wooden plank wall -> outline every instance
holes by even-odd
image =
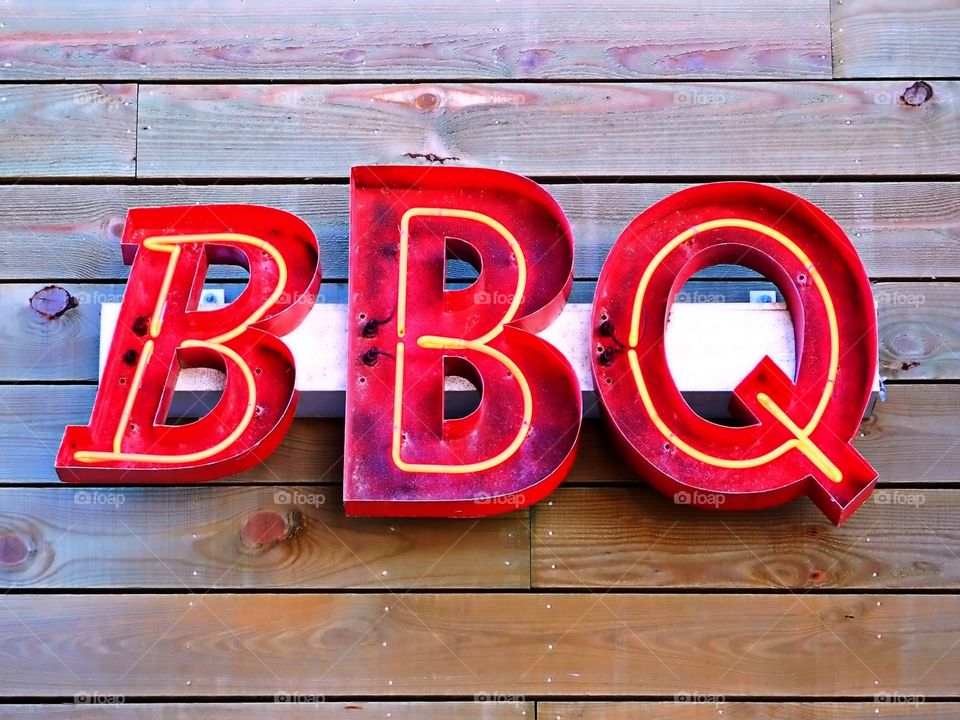
[[[0,718],[38,717],[123,718],[544,718],[548,720],[953,718],[960,713],[960,313],[960,6],[956,0],[647,0],[347,1],[210,0],[122,3],[115,0],[10,0],[0,5],[0,683]],[[564,487],[529,511],[477,521],[346,519],[340,502],[342,420],[299,420],[276,455],[250,472],[203,487],[81,489],[59,485],[51,463],[65,424],[85,422],[95,393],[99,305],[119,300],[127,273],[117,248],[126,210],[134,206],[251,201],[291,210],[309,222],[322,243],[326,302],[345,298],[348,170],[357,163],[489,165],[531,175],[554,192],[575,225],[577,297],[588,301],[608,247],[634,215],[677,188],[714,179],[745,178],[777,183],[821,205],[839,221],[860,251],[875,285],[888,398],[863,425],[856,444],[881,473],[881,488],[846,526],[834,529],[806,500],[761,513],[713,514],[676,506],[640,483],[619,459],[599,424],[587,422],[580,457]],[[736,295],[744,282],[716,272],[700,280],[703,292]],[[49,284],[66,289],[63,313],[31,299]],[[235,291],[236,274],[213,275]]]

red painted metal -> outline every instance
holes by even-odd
[[[71,482],[100,483],[142,482],[155,483],[203,481],[235,473],[261,462],[277,447],[292,420],[296,402],[294,362],[289,350],[279,337],[297,327],[313,306],[320,281],[319,249],[311,229],[293,214],[258,206],[226,205],[136,209],[129,212],[122,241],[124,259],[132,269],[89,426],[68,426],[55,464],[61,479]],[[221,400],[209,414],[190,424],[170,425],[164,423],[180,367],[209,367],[226,371],[226,384]],[[197,310],[207,268],[211,264],[239,265],[249,269],[249,283],[238,298],[222,309]]]
[[[593,310],[594,376],[605,415],[628,460],[655,486],[682,503],[724,509],[753,509],[776,505],[807,493],[831,520],[840,524],[867,498],[875,484],[876,473],[851,445],[869,398],[877,362],[877,331],[874,306],[867,276],[854,248],[837,224],[811,203],[777,188],[733,181],[696,187],[677,192],[639,215],[615,243],[600,276]],[[721,426],[699,417],[684,401],[670,376],[664,348],[664,333],[673,296],[694,272],[716,263],[737,263],[753,268],[774,281],[783,292],[794,322],[797,359],[797,379],[789,378],[767,357],[736,389],[733,409],[753,424],[743,427]],[[639,311],[634,304],[642,287]]]
[[[344,502],[349,515],[479,516],[508,511],[535,503],[551,491],[569,471],[575,453],[581,418],[581,396],[576,376],[564,356],[535,334],[557,317],[572,287],[573,244],[569,224],[552,196],[530,180],[501,171],[461,168],[359,167],[352,171],[349,326]],[[483,390],[478,408],[466,417],[443,420],[445,372],[470,378]],[[480,271],[477,280],[467,289],[445,289],[445,257],[465,259]],[[524,384],[529,387],[529,426],[524,423]],[[459,339],[484,342],[458,347]],[[447,339],[430,343],[429,336]],[[504,317],[513,319],[500,329]]]

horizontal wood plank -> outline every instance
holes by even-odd
[[[238,695],[259,696],[286,693],[393,696],[498,694],[530,697],[580,694],[672,697],[691,688],[710,694],[768,697],[867,695],[895,692],[940,696],[960,692],[956,663],[960,655],[960,595],[777,595],[607,594],[482,593],[412,594],[267,594],[99,595],[94,604],[89,596],[8,594],[0,605],[0,634],[4,639],[5,674],[3,692],[16,696],[72,695],[83,690],[128,696]]]
[[[960,446],[955,435],[960,419],[960,385],[904,385],[890,386],[886,403],[878,403],[874,414],[862,424],[855,444],[878,471],[884,484],[955,484],[959,482]],[[0,389],[0,483],[22,483],[55,482],[54,459],[66,424],[85,424],[89,419],[96,388],[92,386],[29,386],[7,385]],[[256,484],[338,484],[342,481],[343,421],[332,419],[298,419],[276,452],[261,465],[224,480],[231,483]],[[567,482],[588,484],[639,483],[636,475],[620,457],[600,420],[586,420],[583,427],[579,452]]]
[[[960,378],[960,283],[881,283],[874,286],[874,297],[878,311],[880,377],[896,380],[951,380]]]
[[[133,718],[140,720],[262,720],[266,718],[281,720],[449,720],[534,720],[534,706],[532,702],[433,702],[417,701],[407,702],[325,701],[315,694],[296,695],[279,692],[274,702],[230,703],[214,702],[194,703],[134,704],[116,698],[111,704],[109,696],[77,694],[78,700],[72,705],[59,704],[27,705],[22,704],[0,705],[0,720],[15,720],[19,718],[52,718],[56,720],[100,720],[105,717],[122,719]]]
[[[142,87],[139,96],[138,176],[146,178],[201,177],[344,177],[351,165],[399,162],[409,155],[432,155],[534,175],[561,176],[706,176],[943,175],[960,172],[960,82],[935,81],[933,97],[919,107],[877,100],[886,94],[900,96],[904,81],[870,82],[579,84],[261,85],[159,85]]]
[[[347,0],[332,0],[319,6],[309,0],[292,0],[272,5],[209,0],[166,8],[91,0],[71,2],[18,4],[0,30],[3,46],[0,78],[76,79],[114,77],[149,80],[231,78],[260,79],[503,78],[830,77],[829,6],[815,0],[786,0],[774,7],[761,0],[703,0],[694,7],[661,0],[608,0],[600,5],[584,5],[563,0],[516,3],[465,4],[450,0],[426,0],[411,8],[400,8],[386,0],[358,3]]]
[[[82,177],[87,178],[131,178],[135,175],[136,148],[137,86],[128,84],[108,85],[0,85],[0,177],[17,179]],[[0,55],[6,52],[7,46],[4,41]]]
[[[916,79],[960,76],[960,45],[956,42],[960,31],[960,6],[953,0],[848,0],[844,2],[831,2],[835,76],[847,78],[864,77],[904,77]]]
[[[0,280],[118,280],[126,278],[129,270],[122,262],[119,243],[128,209],[159,205],[248,203],[272,206],[297,214],[311,226],[321,245],[324,280],[346,280],[349,192],[345,185],[139,186],[21,186],[0,186]],[[960,182],[828,182],[824,183],[787,183],[780,186],[819,205],[841,225],[857,248],[872,278],[960,278]],[[635,216],[654,203],[689,185],[669,183],[578,183],[566,185],[546,184],[570,218],[575,238],[575,276],[586,279],[597,277],[613,242]],[[237,276],[212,269],[211,277]]]
[[[884,720],[918,720],[955,718],[959,709],[956,704],[945,702],[929,702],[924,698],[903,694],[877,693],[874,702],[795,702],[777,703],[755,702],[716,702],[714,698],[693,691],[673,702],[593,702],[571,701],[561,702],[547,701],[538,704],[539,717],[549,720],[716,720],[720,718],[724,720],[861,720],[872,717],[878,717]]]
[[[125,286],[120,284],[65,284],[53,286],[65,290],[64,298],[73,298],[76,304],[57,315],[51,310],[59,310],[33,300],[47,285],[11,283],[0,286],[0,382],[48,381],[97,381],[100,334],[100,304],[121,302]],[[880,339],[880,374],[889,379],[960,380],[960,312],[956,301],[960,296],[960,283],[881,283],[873,287],[877,304]],[[711,302],[746,302],[750,297],[742,285],[757,287],[756,283],[704,281],[687,285],[684,291],[691,299],[709,298]],[[346,303],[346,285],[328,283],[321,287],[321,301]],[[593,282],[577,282],[574,294],[579,302],[592,302]],[[240,285],[226,285],[228,301],[240,291]]]
[[[960,443],[955,429],[960,425],[960,384],[929,385],[897,384],[887,387],[887,400],[876,404],[873,414],[862,423],[854,444],[878,472],[881,484],[899,485],[954,484],[960,481]],[[578,457],[567,481],[587,484],[636,483],[636,475],[622,459],[602,423],[584,423]]]
[[[66,381],[95,381],[99,378],[98,363],[102,304],[122,302],[126,284],[28,284],[0,284],[0,382],[15,382],[49,380]],[[317,301],[347,303],[346,284],[326,283],[322,287]],[[232,302],[245,286],[234,282],[214,282],[207,285],[225,289],[225,299]]]
[[[0,492],[0,540],[5,552],[0,555],[0,585],[7,588],[203,588],[207,589],[274,588],[506,588],[529,588],[529,527],[527,511],[478,521],[354,518],[344,516],[339,487],[313,486],[77,489],[66,486],[40,489],[8,489]]]
[[[960,494],[952,490],[879,490],[843,527],[834,527],[813,504],[804,498],[779,508],[755,512],[716,513],[678,505],[647,488],[572,488],[559,490],[533,509],[533,587],[579,587],[749,589],[763,588],[809,590],[823,588],[909,589],[960,588]]]
[[[64,385],[54,386],[0,386],[0,455],[4,460],[0,465],[0,482],[48,482],[58,480],[54,471],[54,461],[66,424],[87,424],[96,392],[95,386]],[[295,421],[278,451],[263,463],[243,473],[230,477],[228,481],[255,484],[340,484],[343,475],[344,424],[342,420],[320,419],[304,419]]]

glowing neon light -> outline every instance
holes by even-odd
[[[207,340],[212,343],[221,343],[226,342],[238,336],[251,325],[258,321],[280,298],[287,281],[288,271],[284,258],[273,245],[261,239],[244,234],[232,233],[212,233],[175,236],[156,236],[144,240],[143,245],[146,249],[169,253],[171,256],[151,322],[151,336],[157,338],[159,334],[163,310],[179,255],[181,245],[201,242],[205,243],[230,242],[253,246],[269,254],[278,267],[278,277],[274,289],[267,299],[244,321],[229,332]]]
[[[834,482],[843,481],[842,473],[809,438],[821,419],[832,394],[839,363],[839,329],[833,301],[825,284],[811,260],[797,244],[782,233],[764,224],[740,218],[722,218],[696,225],[677,235],[657,253],[642,275],[634,300],[630,327],[628,355],[631,368],[644,408],[652,421],[662,434],[681,451],[702,462],[724,468],[737,469],[756,467],[766,464],[796,447],[809,458]],[[664,422],[653,406],[640,367],[636,349],[639,342],[639,334],[644,297],[652,275],[667,256],[685,242],[701,232],[729,227],[753,230],[775,240],[786,248],[803,264],[817,288],[825,305],[830,331],[830,365],[823,394],[812,418],[803,429],[798,428],[775,403],[766,396],[766,402],[758,396],[758,401],[769,410],[775,419],[783,424],[796,436],[795,440],[787,441],[774,450],[754,458],[735,460],[713,456],[695,448],[674,433]]]
[[[150,333],[153,338],[159,338],[163,315],[172,280],[180,255],[180,246],[191,243],[233,242],[253,246],[269,254],[278,267],[278,276],[274,290],[263,303],[249,315],[247,319],[230,331],[206,340],[184,340],[177,349],[201,348],[215,351],[229,359],[238,367],[246,382],[248,397],[244,414],[240,422],[224,440],[204,450],[186,454],[122,453],[122,441],[145,370],[153,354],[154,343],[151,339],[144,346],[119,422],[113,444],[113,452],[93,451],[78,451],[74,453],[74,460],[84,463],[94,463],[108,461],[125,461],[175,465],[202,461],[215,456],[233,444],[246,430],[252,420],[256,405],[256,386],[252,371],[240,355],[223,344],[239,336],[251,325],[259,320],[280,298],[287,281],[287,268],[283,257],[272,244],[249,235],[234,233],[212,233],[175,236],[156,236],[145,239],[142,244],[147,249],[171,254],[151,318]]]
[[[186,340],[178,347],[187,348],[202,348],[218,352],[233,361],[240,370],[246,383],[248,398],[243,417],[234,430],[224,439],[215,445],[202,451],[182,455],[168,454],[152,454],[91,451],[78,451],[73,456],[80,462],[125,461],[164,464],[179,464],[197,462],[211,458],[231,446],[244,432],[252,420],[256,406],[256,390],[254,376],[246,362],[232,349],[223,345],[196,340]]]
[[[523,399],[523,419],[517,433],[505,450],[487,460],[464,464],[444,464],[408,463],[401,458],[404,350],[403,340],[396,344],[396,370],[391,455],[396,466],[405,472],[446,473],[460,474],[483,471],[501,464],[517,452],[529,431],[533,412],[533,403],[529,383],[517,365],[505,355],[488,345],[517,314],[526,285],[526,261],[520,245],[512,233],[502,224],[485,214],[469,210],[446,208],[410,208],[402,215],[399,262],[398,313],[397,333],[400,338],[405,336],[407,271],[409,248],[409,222],[412,217],[451,217],[477,221],[494,230],[509,244],[517,261],[518,277],[516,288],[510,305],[502,318],[490,331],[473,341],[460,338],[426,335],[417,338],[418,347],[442,350],[474,350],[493,358],[505,366],[519,385]]]

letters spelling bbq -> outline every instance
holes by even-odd
[[[806,494],[837,524],[845,520],[871,493],[877,474],[850,444],[869,400],[877,362],[877,327],[869,281],[854,248],[837,224],[811,203],[777,188],[730,181],[683,189],[639,214],[616,241],[599,276],[592,312],[593,377],[602,411],[617,445],[638,474],[664,493],[725,509],[763,509]],[[478,516],[524,507],[548,495],[568,472],[575,456],[583,407],[577,379],[565,356],[537,334],[557,318],[572,288],[574,255],[571,228],[559,205],[544,188],[518,175],[487,169],[366,166],[352,169],[344,490],[345,511],[353,515]],[[132,268],[89,425],[67,427],[55,464],[63,481],[83,483],[182,483],[220,478],[260,463],[276,449],[292,422],[297,401],[294,358],[281,337],[302,322],[315,302],[320,282],[320,254],[315,236],[304,222],[290,213],[260,206],[221,205],[130,210],[122,239],[123,258]],[[797,363],[793,379],[766,357],[736,387],[730,409],[746,423],[736,428],[708,421],[692,410],[681,395],[667,367],[664,336],[672,299],[694,272],[718,263],[744,264],[777,283],[793,318]],[[190,424],[165,423],[180,368],[219,368],[227,376],[222,396],[212,411]],[[197,311],[208,265],[235,264],[249,269],[249,283],[236,300],[220,309]],[[444,419],[444,377],[463,375],[483,391],[477,408],[465,417]],[[447,253],[470,262],[480,272],[468,291],[444,286]],[[479,292],[506,302],[478,304]]]

